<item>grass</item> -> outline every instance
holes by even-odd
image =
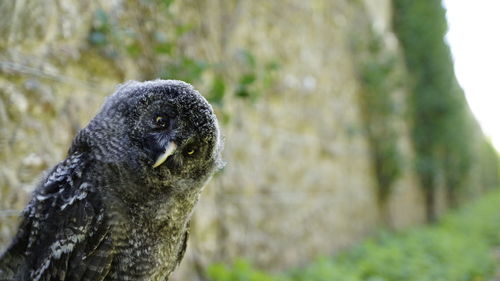
[[[213,281],[356,281],[474,281],[489,280],[495,271],[495,262],[491,251],[500,245],[500,192],[496,191],[446,216],[436,225],[420,227],[403,233],[383,232],[376,237],[365,241],[348,251],[334,257],[320,258],[303,268],[297,268],[283,274],[271,274],[257,270],[244,260],[238,260],[231,266],[218,264],[210,267],[207,272]]]

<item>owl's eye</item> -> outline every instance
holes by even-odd
[[[185,154],[188,156],[194,156],[196,154],[197,150],[195,148],[191,147],[190,147],[185,150]]]
[[[155,121],[156,125],[160,128],[167,128],[169,125],[169,119],[167,117],[163,116],[157,116],[155,119]]]

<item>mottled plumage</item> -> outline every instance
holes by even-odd
[[[66,159],[55,166],[40,183],[25,211],[19,230],[12,243],[0,258],[0,280],[165,280],[182,258],[186,246],[190,217],[203,186],[215,171],[221,167],[220,153],[222,147],[216,118],[210,106],[203,97],[188,84],[180,81],[166,80],[143,82],[129,82],[119,87],[116,93],[109,97],[98,115],[75,138]]]

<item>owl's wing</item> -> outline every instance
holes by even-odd
[[[23,221],[17,234],[13,241],[10,245],[0,256],[0,281],[14,280],[14,277],[17,273],[21,267],[24,261],[23,257],[24,249],[23,244],[27,239],[26,231],[24,231],[25,227],[25,222]]]
[[[106,218],[101,198],[93,185],[81,179],[82,169],[77,161],[69,159],[57,166],[47,178],[41,188],[37,191],[24,213],[24,217],[18,234],[5,254],[6,262],[11,264],[4,271],[11,271],[15,276],[14,280],[103,280],[109,272],[113,258],[114,249],[110,233],[111,228]]]
[[[41,280],[103,280],[110,268],[113,257],[113,247],[110,235],[110,227],[105,221],[103,211],[93,205],[92,200],[80,200],[67,207],[63,212],[54,211],[47,219],[52,221],[45,223],[45,229],[41,229],[38,237],[34,243],[29,243],[28,253],[33,256],[32,261],[33,266],[30,270],[30,278]]]

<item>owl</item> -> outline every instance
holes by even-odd
[[[0,280],[166,280],[181,260],[186,248],[190,218],[204,185],[223,164],[221,157],[222,143],[217,119],[209,103],[189,84],[174,80],[157,80],[142,82],[131,81],[119,86],[116,92],[108,98],[98,114],[76,135],[68,152],[67,158],[58,164],[41,180],[23,214],[19,229],[12,242],[0,257]]]

